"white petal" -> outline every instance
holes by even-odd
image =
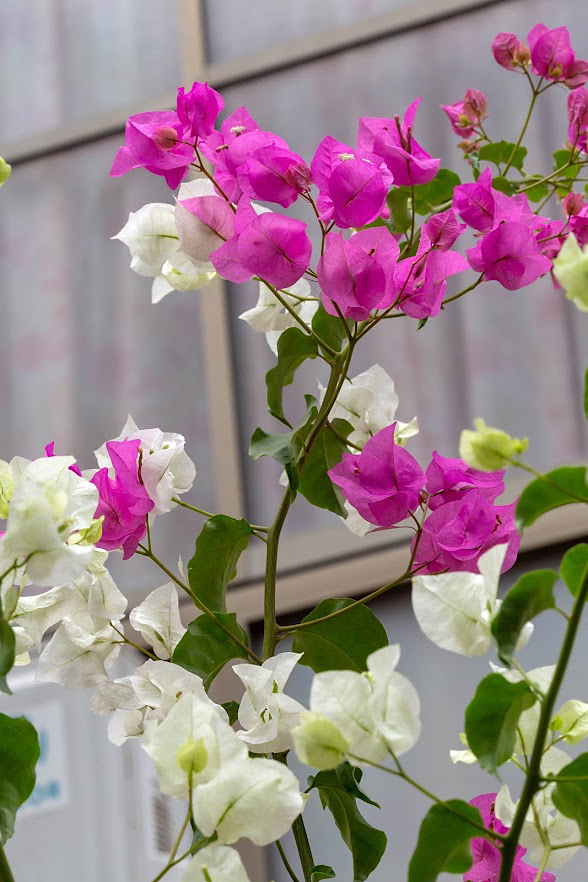
[[[493,608],[494,599],[489,591],[482,576],[465,572],[454,572],[437,575],[417,576],[413,579],[412,592],[412,604],[414,613],[421,630],[430,640],[441,648],[466,656],[483,655],[488,649],[491,642],[490,622],[487,613],[488,607]]]
[[[186,633],[186,629],[182,626],[179,611],[179,601],[177,591],[173,583],[169,582],[151,592],[145,600],[130,613],[130,622],[132,627],[139,632],[152,647],[156,655],[162,659],[169,659],[182,636]]]
[[[262,846],[274,841],[286,833],[303,808],[304,801],[295,776],[286,766],[276,761],[260,758],[233,762],[221,769],[212,781],[194,789],[194,819],[197,826],[206,836],[210,836],[216,831],[220,842],[230,844],[243,837],[248,838],[257,845]]]
[[[180,882],[206,882],[202,869],[206,869],[210,882],[251,882],[238,852],[230,847],[213,844],[198,852],[192,859]]]

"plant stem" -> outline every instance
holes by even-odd
[[[501,869],[498,882],[510,882],[513,864],[520,835],[531,802],[541,783],[540,767],[546,738],[558,693],[567,669],[584,606],[588,593],[588,564],[584,570],[579,590],[575,600],[561,650],[552,681],[543,702],[526,779],[510,830],[503,843]]]
[[[284,849],[279,840],[276,840],[275,844],[277,848],[285,868],[293,882],[299,882],[299,880],[290,864],[286,855]]]
[[[14,877],[4,851],[2,844],[0,844],[0,882],[15,882]]]
[[[234,634],[224,624],[213,611],[208,608],[187,585],[177,578],[173,572],[151,551],[140,543],[138,553],[149,558],[179,587],[189,595],[198,609],[202,612],[210,616],[224,632],[228,635],[232,642],[240,646],[254,663],[261,664],[261,659],[244,643]]]
[[[532,89],[533,89],[531,102],[521,131],[518,139],[509,158],[502,174],[505,177],[515,158],[517,151],[521,145],[523,139],[528,127],[533,111],[538,95],[538,89],[540,85],[536,88],[535,87],[531,80]]]
[[[510,462],[515,466],[527,472],[548,485],[559,491],[573,500],[580,503],[587,504],[587,499],[576,494],[560,485],[532,467],[518,460],[511,459]]]
[[[177,497],[173,497],[172,501],[179,505],[204,516],[209,519],[216,516],[215,514],[197,507],[184,501]],[[269,527],[254,524],[250,524],[252,529],[259,532],[269,532]]]
[[[552,850],[550,846],[546,844],[542,857],[541,862],[537,870],[535,878],[535,882],[541,882],[542,877],[547,865],[548,860]]]
[[[311,882],[312,871],[314,866],[314,861],[304,823],[301,814],[295,820],[292,826],[292,830],[299,855],[305,882]]]

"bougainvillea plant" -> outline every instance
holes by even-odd
[[[51,442],[36,460],[0,461],[0,517],[5,521],[0,540],[0,686],[9,692],[6,676],[37,652],[37,680],[92,691],[92,711],[109,717],[108,736],[116,745],[137,738],[154,763],[162,792],[185,803],[185,820],[156,882],[181,863],[184,882],[249,882],[235,844],[243,836],[259,847],[275,843],[294,882],[333,878],[328,856],[304,829],[304,803],[320,798],[352,853],[354,882],[365,880],[385,856],[386,835],[364,820],[357,806],[362,769],[373,767],[425,792],[432,804],[416,837],[407,882],[430,882],[446,871],[471,882],[548,882],[588,839],[588,752],[571,759],[564,747],[588,737],[588,703],[558,697],[588,593],[588,544],[577,544],[564,554],[559,570],[527,571],[499,601],[499,576],[515,564],[522,531],[554,507],[588,502],[585,466],[566,466],[541,475],[523,457],[528,444],[478,420],[462,433],[459,451],[432,452],[430,463],[420,464],[409,450],[418,422],[400,423],[393,380],[379,365],[353,376],[353,352],[380,322],[401,317],[410,334],[490,279],[512,293],[551,273],[555,297],[567,296],[579,310],[588,311],[588,203],[581,189],[588,162],[588,62],[575,57],[567,30],[538,24],[523,43],[515,34],[499,33],[491,47],[498,65],[529,83],[530,105],[516,144],[490,137],[486,96],[469,88],[462,100],[443,106],[472,180],[462,181],[418,142],[418,96],[401,116],[360,119],[356,146],[325,136],[308,162],[239,107],[217,124],[224,99],[205,82],[178,91],[177,108],[131,116],[110,173],[116,177],[140,168],[164,177],[176,200],[146,205],[131,215],[117,237],[131,249],[133,271],[152,278],[154,303],[174,290],[198,290],[217,276],[234,283],[259,282],[259,302],[240,317],[255,331],[264,333],[278,361],[266,375],[268,411],[280,428],[254,430],[250,457],[270,456],[282,466],[284,493],[272,524],[265,526],[202,510],[186,500],[197,473],[178,433],[139,428],[130,417],[119,436],[97,450],[95,467],[55,453]],[[425,635],[443,650],[473,657],[495,647],[501,664],[481,680],[465,712],[463,749],[452,751],[453,761],[477,763],[490,774],[508,762],[521,771],[521,788],[443,801],[406,773],[400,759],[420,737],[419,694],[401,671],[400,646],[390,644],[368,601],[410,580],[415,618]],[[275,590],[280,534],[297,495],[341,518],[353,533],[404,528],[413,533],[403,573],[365,597],[324,599],[302,622],[283,624],[276,619]],[[0,837],[3,844],[12,836],[17,811],[33,788],[39,741],[29,721],[0,714]],[[249,542],[267,547],[263,643],[258,655],[227,603],[227,587]],[[537,100],[554,86],[567,96],[568,129],[551,169],[532,173],[526,166],[525,134]],[[515,655],[531,637],[534,617],[555,606],[554,585],[560,577],[570,591],[557,664],[526,672]],[[176,506],[205,519],[187,568],[164,563],[157,555],[157,520]],[[131,611],[107,569],[109,554],[146,556],[167,579]],[[318,358],[328,366],[328,383],[305,397],[306,413],[300,422],[286,414],[282,391],[305,361]],[[215,675],[229,663],[244,686],[241,702],[218,705],[207,694]],[[314,671],[307,707],[288,695],[288,679],[297,664]],[[503,500],[505,469],[521,468],[533,478],[516,501]],[[112,679],[113,662],[129,646],[147,658],[130,676]],[[316,235],[285,211],[298,200],[311,210]],[[287,763],[292,752],[313,771],[308,786],[300,782]],[[179,613],[179,594],[191,599],[197,616],[184,628]],[[291,828],[299,854],[293,867],[279,841]],[[0,847],[0,880],[14,879]],[[448,293],[449,278],[461,279],[458,293]],[[10,168],[0,162],[0,181],[7,179]],[[292,651],[277,650],[291,636]]]

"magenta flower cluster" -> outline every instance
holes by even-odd
[[[487,839],[481,837],[472,839],[470,844],[473,860],[473,866],[463,876],[464,882],[498,882],[501,868],[501,857],[499,849]],[[487,793],[471,799],[469,804],[479,809],[485,827],[500,834],[508,834],[508,828],[495,816],[495,807],[496,793]],[[516,851],[511,877],[511,882],[534,882],[537,877],[537,869],[524,862],[523,858],[527,850],[518,844]],[[542,872],[540,882],[555,882],[556,877],[548,872]]]
[[[365,445],[360,453],[346,453],[339,464],[329,471],[330,478],[340,489],[344,497],[363,518],[379,530],[393,527],[419,511],[429,512],[424,521],[420,537],[416,534],[412,546],[415,568],[421,573],[433,574],[449,570],[477,572],[477,561],[484,552],[499,544],[508,545],[502,571],[509,569],[515,561],[520,542],[514,519],[516,503],[496,506],[495,501],[504,490],[504,472],[482,473],[467,466],[462,460],[443,457],[435,452],[425,473],[411,454],[394,441],[394,424],[374,435]]]

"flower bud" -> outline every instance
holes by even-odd
[[[567,194],[563,201],[563,209],[566,215],[571,216],[577,216],[581,211],[584,206],[584,201],[581,195],[572,191]]]
[[[323,714],[314,712],[305,712],[301,717],[301,724],[292,730],[292,735],[296,752],[301,761],[320,770],[326,770],[334,768],[343,762],[349,748],[349,744],[336,724]]]
[[[556,279],[565,290],[567,298],[572,300],[581,311],[588,312],[588,246],[581,248],[574,234],[570,232],[558,255],[553,261],[553,271]]]
[[[0,187],[7,181],[10,176],[12,170],[10,165],[0,156]]]
[[[203,739],[198,739],[190,738],[176,751],[176,759],[179,766],[187,775],[196,774],[200,773],[206,766],[208,762],[208,753]]]
[[[527,448],[528,439],[522,439],[514,438],[504,431],[486,425],[484,419],[478,418],[474,420],[475,430],[465,430],[461,433],[459,445],[459,453],[461,458],[471,467],[484,472],[496,471],[505,468],[514,456],[521,453]]]
[[[577,700],[568,700],[562,706],[551,722],[550,727],[554,731],[560,732],[566,742],[570,744],[576,744],[588,735],[588,704]]]
[[[518,38],[515,34],[502,32],[497,35],[493,41],[491,47],[494,57],[498,64],[508,69],[514,68],[519,62],[515,57],[515,53],[520,54],[523,48],[525,48]]]
[[[5,460],[0,460],[0,518],[6,518],[8,515],[8,504],[15,488],[14,478],[11,466]]]
[[[513,60],[516,65],[524,66],[529,64],[531,60],[531,53],[530,49],[527,45],[523,43],[519,43],[518,47],[514,51],[513,56]]]
[[[78,532],[69,537],[68,544],[73,544],[90,545],[95,544],[101,539],[104,519],[104,514],[98,518],[93,519],[89,527]]]

